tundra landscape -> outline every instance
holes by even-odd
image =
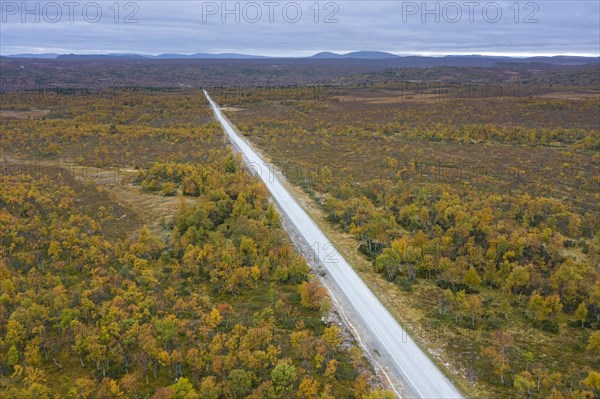
[[[70,6],[39,2],[2,2],[2,42],[0,50],[0,398],[305,399],[484,398],[591,399],[600,397],[600,34],[598,4],[557,2],[486,2],[472,6],[451,2],[271,2],[78,3]],[[405,51],[396,50],[395,34],[407,36]],[[319,32],[318,41],[303,42],[308,28]],[[571,32],[555,19],[570,12]],[[467,49],[458,46],[466,32],[473,36]],[[369,39],[347,29],[361,25]]]

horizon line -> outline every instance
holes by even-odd
[[[600,57],[600,53],[574,52],[567,51],[563,52],[510,52],[486,51],[476,52],[468,51],[446,52],[431,52],[427,51],[419,52],[398,52],[379,50],[353,50],[349,51],[327,50],[312,52],[308,52],[302,51],[295,54],[266,54],[248,53],[232,51],[225,51],[216,53],[208,52],[195,52],[191,53],[183,52],[161,52],[155,53],[133,52],[115,50],[101,51],[95,50],[79,52],[67,52],[47,50],[49,51],[33,51],[13,52],[9,54],[0,51],[0,56],[8,57],[12,57],[25,54],[30,55],[42,55],[46,54],[69,55],[133,55],[154,57],[167,54],[173,55],[188,56],[199,54],[204,54],[214,56],[226,54],[233,54],[254,57],[277,58],[309,58],[320,53],[331,53],[339,55],[344,55],[350,53],[363,52],[387,53],[399,57],[406,57],[415,56],[436,58],[450,56],[471,56],[494,57],[526,58],[537,57],[579,57],[596,58]]]

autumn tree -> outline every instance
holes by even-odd
[[[200,383],[199,390],[199,394],[200,398],[205,399],[218,399],[220,395],[221,391],[216,379],[214,376],[209,376],[203,378]]]
[[[535,386],[535,383],[532,376],[530,372],[526,371],[522,371],[522,372],[516,375],[514,379],[513,386],[520,394],[523,399],[531,397],[532,391]]]
[[[540,294],[536,290],[531,296],[528,305],[529,310],[537,321],[544,321],[553,316],[557,314],[562,308],[562,304],[560,303],[560,299],[558,295],[554,294],[545,297]]]
[[[600,393],[600,373],[595,371],[590,371],[587,377],[583,380],[583,384],[588,388],[594,392],[597,397]]]
[[[312,309],[317,309],[321,308],[324,302],[328,300],[327,290],[316,280],[311,280],[313,281],[304,282],[298,286],[298,291],[300,295],[301,304],[306,307]]]
[[[576,319],[576,320],[580,321],[582,328],[587,317],[588,315],[588,310],[584,302],[581,302],[575,311],[574,315]]]
[[[586,348],[589,353],[596,359],[600,359],[600,331],[594,331],[588,338],[588,343]]]
[[[275,389],[277,393],[286,397],[292,391],[297,379],[297,375],[296,368],[288,363],[283,361],[278,363],[272,371],[271,376]]]
[[[494,373],[498,376],[503,384],[505,383],[504,376],[509,369],[509,365],[507,357],[502,353],[496,349],[492,347],[486,347],[481,351],[480,355],[485,359],[492,364],[493,369]]]
[[[319,389],[319,383],[314,379],[306,375],[301,382],[298,388],[297,397],[303,399],[315,399],[318,397]]]

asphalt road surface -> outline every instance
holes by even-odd
[[[217,118],[233,143],[243,155],[248,165],[262,180],[278,205],[315,253],[327,272],[343,294],[355,312],[379,343],[381,348],[387,352],[387,358],[392,359],[392,364],[387,367],[393,367],[417,398],[446,399],[463,397],[448,379],[414,342],[365,284],[348,263],[337,251],[317,225],[286,189],[274,173],[272,167],[264,162],[242,137],[237,134],[222,114],[219,108],[206,91],[203,92],[210,103]]]

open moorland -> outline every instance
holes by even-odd
[[[1,104],[0,159],[0,398],[292,398],[390,398],[391,393],[381,390],[369,364],[348,334],[334,322],[327,291],[311,274],[306,261],[294,251],[263,185],[244,170],[238,157],[230,150],[200,91],[142,90],[124,92],[117,102],[113,96],[86,94],[74,100],[67,94],[52,93],[31,97],[17,93],[3,95]]]
[[[297,88],[285,98],[251,86],[214,92],[228,108],[227,114],[245,136],[276,164],[290,183],[302,189],[312,213],[374,291],[450,375],[458,376],[460,387],[471,397],[578,398],[598,396],[600,320],[599,220],[600,210],[600,95],[598,66],[589,66],[517,78],[498,74],[486,83],[490,71],[480,69],[402,70],[339,77],[336,93],[315,92],[314,87]]]
[[[48,60],[1,59],[0,111],[0,398],[391,398],[360,349],[336,318],[326,291],[289,240],[265,187],[242,167],[241,159],[232,152],[200,89],[205,87],[245,137],[281,170],[291,191],[387,308],[468,398],[592,398],[600,396],[600,117],[600,70],[597,65],[544,59],[517,62],[461,57],[439,64],[424,56],[397,60],[104,60],[100,59]]]

